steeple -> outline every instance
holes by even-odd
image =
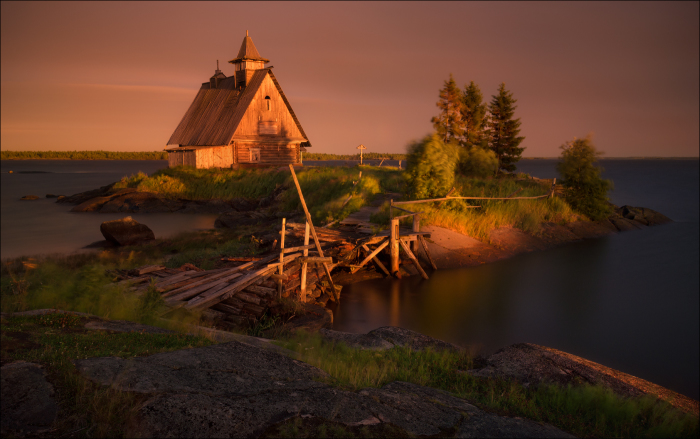
[[[246,30],[246,35],[244,38],[237,56],[235,59],[228,62],[234,64],[235,68],[236,86],[246,86],[255,70],[263,69],[265,63],[269,62],[269,60],[261,57],[251,38]]]
[[[216,69],[214,74],[210,79],[210,88],[217,88],[220,81],[221,80],[226,78],[225,74],[219,69],[219,62],[217,59],[217,69]]]

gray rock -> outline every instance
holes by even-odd
[[[570,437],[561,431],[529,421],[501,417],[486,413],[468,403],[445,392],[412,384],[395,382],[378,389],[370,388],[355,392],[339,390],[317,380],[329,378],[326,373],[310,365],[243,343],[231,342],[213,346],[183,350],[127,360],[113,357],[74,361],[79,372],[91,380],[120,390],[152,394],[150,398],[139,408],[136,422],[128,427],[127,436],[142,437],[255,437],[277,424],[294,417],[314,418],[343,424],[350,427],[378,425],[384,423],[393,424],[411,435],[457,434],[460,438],[476,433],[496,436],[506,434],[534,437]]]
[[[422,350],[427,348],[431,348],[437,350],[448,349],[461,350],[459,346],[412,331],[404,328],[387,326],[376,329],[366,334],[358,334],[322,329],[319,332],[326,340],[344,343],[351,347],[363,349],[378,350],[384,350],[399,346],[409,347],[414,350]]]
[[[129,216],[119,220],[107,221],[102,223],[100,227],[100,231],[106,239],[118,245],[129,245],[141,242],[155,239],[153,231],[146,225],[138,223]]]
[[[165,213],[177,211],[182,208],[182,203],[175,200],[171,200],[150,192],[140,192],[132,191],[127,193],[114,196],[100,207],[99,211],[102,213],[117,213],[121,212],[134,213]]]
[[[40,433],[50,429],[56,417],[57,411],[57,405],[54,399],[54,390],[52,385],[46,380],[43,368],[37,364],[20,361],[4,365],[0,370],[0,386],[1,428],[3,436],[10,434],[17,435],[28,433]]]
[[[468,371],[471,375],[479,377],[498,377],[515,380],[526,385],[537,385],[541,383],[556,383],[564,386],[582,384],[601,385],[626,398],[637,397],[647,394],[667,401],[672,405],[688,413],[698,414],[698,401],[692,399],[650,382],[577,356],[551,348],[529,343],[519,343],[499,350],[485,359],[485,367]]]

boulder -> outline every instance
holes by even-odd
[[[582,384],[601,385],[626,398],[642,396],[646,394],[668,401],[672,405],[697,417],[699,410],[697,401],[650,382],[577,356],[551,348],[529,343],[519,343],[500,349],[483,361],[483,367],[466,372],[477,377],[498,377],[515,380],[525,385],[537,385],[541,383],[553,383],[565,386]]]
[[[33,195],[26,195],[22,197],[21,200],[36,200],[40,198],[39,196]]]
[[[636,221],[645,225],[655,225],[664,224],[672,221],[671,219],[660,213],[651,209],[640,207],[635,207],[626,205],[616,209],[618,214],[627,219]]]
[[[125,218],[117,220],[103,222],[100,227],[100,231],[106,239],[118,245],[129,245],[141,242],[155,239],[153,231],[146,225],[138,223],[129,216]]]
[[[58,407],[54,399],[54,387],[46,380],[44,369],[38,364],[19,361],[4,365],[0,368],[1,384],[1,400],[2,416],[0,416],[2,436],[20,436],[27,433],[34,434],[49,431],[56,417]]]

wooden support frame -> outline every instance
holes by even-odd
[[[280,234],[281,234],[280,242],[281,248],[280,246],[280,251],[279,274],[283,274],[284,266],[284,246],[285,242],[286,222],[286,218],[282,218],[282,226]],[[282,282],[280,280],[278,283],[278,299],[282,299],[281,298],[283,287]]]
[[[388,245],[389,245],[389,240],[385,239],[380,242],[377,248],[372,252],[370,252],[369,248],[364,244],[361,246],[368,252],[368,256],[357,266],[351,270],[353,274],[366,264],[368,262],[373,259],[375,259],[376,255]]]
[[[293,165],[290,164],[289,167],[300,198],[300,201],[305,213],[307,222],[308,222],[313,239],[320,257],[324,257],[323,250],[322,250],[309,212],[304,199]],[[334,300],[338,302],[338,295],[327,264],[324,263],[323,266],[332,290]]]
[[[399,230],[399,221],[396,217],[390,220],[390,251],[391,263],[390,270],[393,275],[401,279],[399,268],[399,243],[400,239]]]
[[[387,276],[391,276],[390,272],[389,271],[379,259],[375,256],[372,259]],[[368,254],[370,254],[370,250],[366,244],[363,244],[362,247]],[[388,240],[384,245],[385,248],[389,243]]]

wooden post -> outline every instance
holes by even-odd
[[[390,269],[393,275],[401,279],[401,277],[399,270],[399,238],[399,219],[391,219],[390,226],[390,250],[391,264]]]
[[[380,167],[381,167],[382,164],[385,159],[384,158],[379,162],[381,163],[377,166]]]
[[[401,160],[399,160],[399,169],[401,169]]]
[[[284,250],[285,238],[286,218],[283,218],[282,221],[281,236],[280,241],[281,245],[280,252],[280,257],[279,274],[283,274],[284,268]],[[278,295],[281,300],[282,293],[282,283],[281,279],[278,283]]]
[[[554,194],[555,190],[556,178],[554,178],[552,184],[549,196],[548,198],[552,198]]]
[[[306,205],[299,183],[294,170],[293,165],[290,164],[289,167],[300,198],[300,201],[305,213],[307,222],[309,224],[311,235],[313,236],[316,247],[320,257],[324,257],[323,250],[322,250],[312,222],[311,216]],[[328,277],[334,300],[338,301],[338,295],[327,264],[323,264],[325,272]]]
[[[302,265],[301,278],[301,296],[300,298],[302,303],[306,303],[306,290],[307,270],[308,265],[305,261]],[[305,226],[304,246],[309,246],[309,236],[310,230],[308,221],[307,223],[306,221]],[[303,250],[303,256],[306,257],[308,256],[308,249]]]
[[[390,212],[390,221],[393,217],[393,205],[394,203],[392,198],[390,201],[389,214]]]
[[[413,217],[412,232],[416,233],[420,232],[420,214],[416,213]],[[416,237],[416,240],[412,242],[412,249],[415,254],[416,252],[417,254],[419,246],[418,240]]]
[[[449,197],[456,189],[454,186],[445,196],[445,198]],[[439,208],[444,203],[444,199],[443,201],[440,201],[437,206]]]

